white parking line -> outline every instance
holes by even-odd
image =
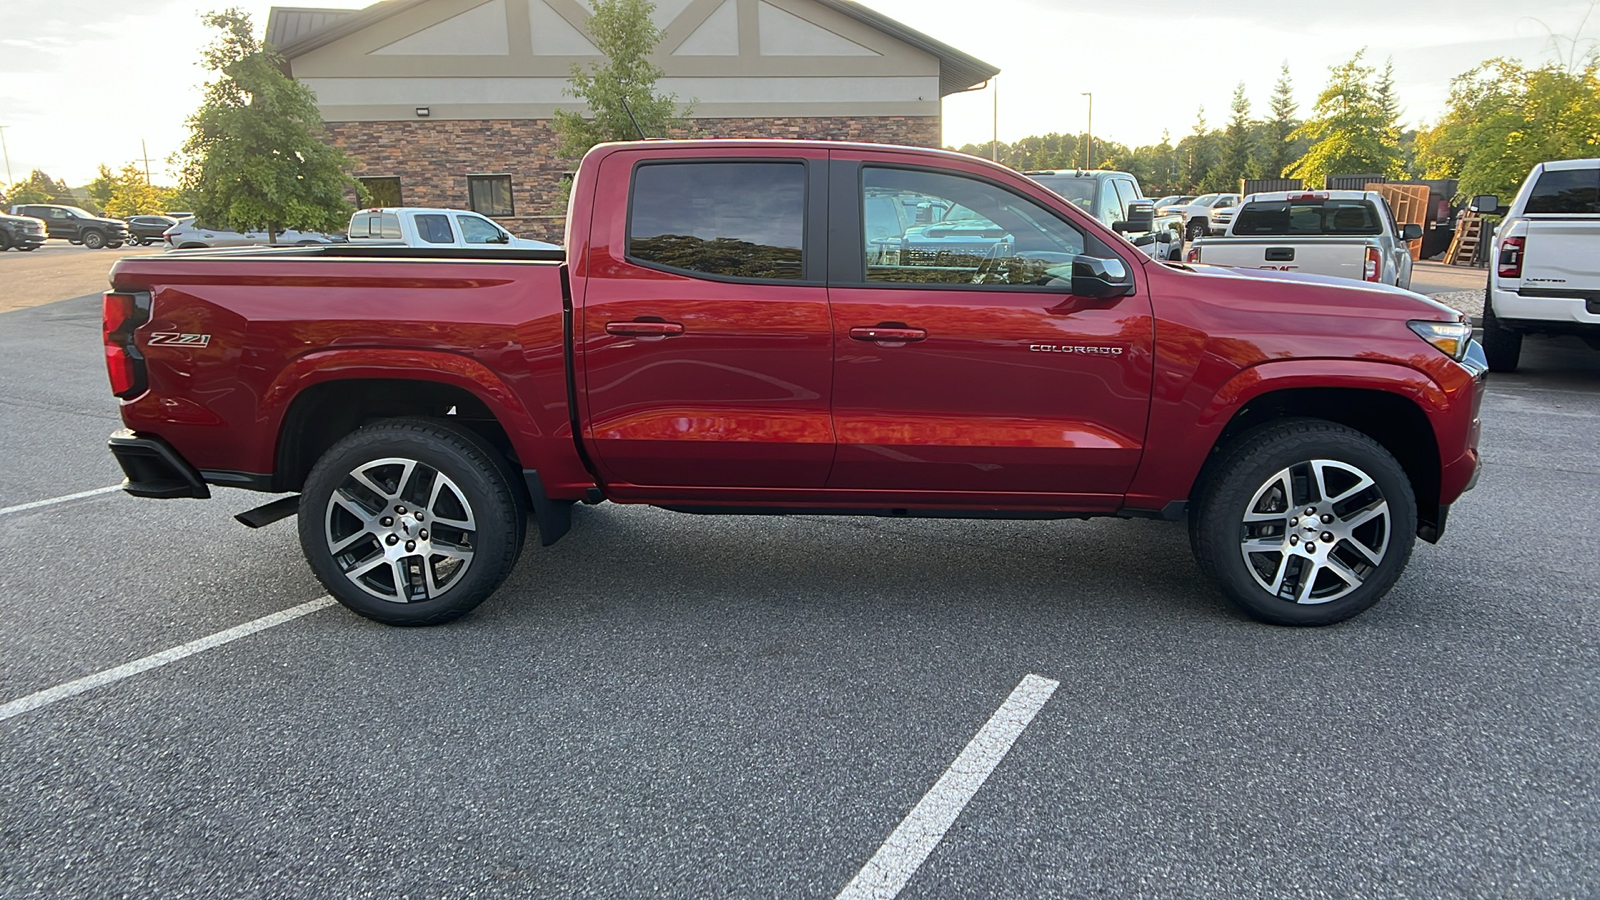
[[[0,721],[14,717],[205,651],[284,623],[332,605],[335,601],[328,595],[314,600],[166,650],[69,682],[0,705]]]
[[[1058,681],[1028,674],[936,782],[843,891],[838,894],[836,900],[892,900],[902,890],[1059,685]]]
[[[0,508],[0,516],[16,513],[84,498],[108,493],[122,489],[122,484],[85,491],[63,496],[4,508]]]

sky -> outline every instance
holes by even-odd
[[[1412,127],[1436,120],[1443,113],[1451,79],[1488,58],[1509,55],[1533,64],[1571,54],[1571,41],[1552,41],[1551,34],[1579,38],[1579,56],[1600,41],[1600,10],[1586,0],[1407,0],[1334,0],[1304,7],[1275,0],[1170,0],[1159,5],[1062,0],[864,0],[865,4],[1002,69],[995,87],[944,99],[945,144],[987,143],[994,133],[998,89],[998,138],[1008,143],[1029,135],[1086,130],[1093,93],[1093,134],[1131,146],[1156,143],[1167,130],[1175,140],[1192,130],[1201,105],[1212,128],[1224,125],[1235,84],[1244,83],[1255,114],[1264,114],[1281,65],[1288,62],[1301,115],[1307,115],[1331,67],[1364,48],[1377,66],[1392,58],[1405,121]],[[12,181],[38,168],[77,187],[91,179],[100,162],[117,169],[147,156],[155,183],[174,182],[168,160],[185,139],[185,119],[198,107],[206,74],[196,61],[212,34],[199,21],[200,12],[232,4],[252,14],[260,33],[272,3],[253,0],[49,0],[0,0],[0,122]],[[313,0],[294,5],[356,8],[366,0]]]

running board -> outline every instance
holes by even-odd
[[[253,529],[262,527],[297,514],[300,500],[300,495],[284,497],[235,516],[236,520],[242,524]]]

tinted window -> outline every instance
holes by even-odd
[[[1031,177],[1042,185],[1088,212],[1092,212],[1092,205],[1095,193],[1095,179],[1066,175],[1041,175]]]
[[[1377,235],[1383,233],[1378,211],[1370,203],[1360,200],[1297,200],[1293,201],[1255,201],[1241,208],[1233,227],[1233,235]]]
[[[419,236],[424,242],[439,244],[449,244],[454,242],[454,238],[447,215],[441,214],[419,214],[414,217]]]
[[[993,185],[973,179],[940,173],[867,167],[863,176],[863,197],[900,196],[904,202],[929,203],[950,209],[941,221],[910,226],[897,240],[878,240],[868,231],[863,242],[868,282],[979,285],[1069,286],[1072,257],[1084,253],[1085,236],[1034,202]]]
[[[402,236],[398,214],[385,213],[377,216],[374,223],[376,228],[376,236],[388,240],[401,240]]]
[[[347,233],[352,237],[371,237],[371,226],[374,215],[367,213],[358,213],[353,215]]]
[[[458,215],[457,220],[462,232],[464,242],[468,244],[479,244],[498,243],[502,241],[502,232],[498,227],[481,218],[473,216]]]
[[[1547,171],[1541,174],[1529,198],[1525,212],[1530,213],[1557,214],[1585,214],[1600,213],[1600,168]]]
[[[515,215],[511,187],[511,177],[507,175],[472,175],[467,177],[469,198],[469,207],[472,211],[489,216],[510,217]]]
[[[797,280],[803,277],[803,238],[805,219],[805,166],[799,163],[737,162],[640,165],[635,172],[629,231],[629,258],[674,268],[740,278]]]

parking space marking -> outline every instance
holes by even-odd
[[[318,611],[336,603],[330,596],[325,595],[308,602],[160,652],[69,682],[28,695],[0,706],[0,722],[17,716],[208,650]]]
[[[838,894],[836,900],[893,900],[909,881],[1059,685],[1057,681],[1030,674],[1024,678],[1005,701],[843,891]]]
[[[0,508],[0,516],[21,512],[75,500],[99,495],[121,490],[123,485],[119,484],[111,486],[85,491],[63,496],[4,508]]]

